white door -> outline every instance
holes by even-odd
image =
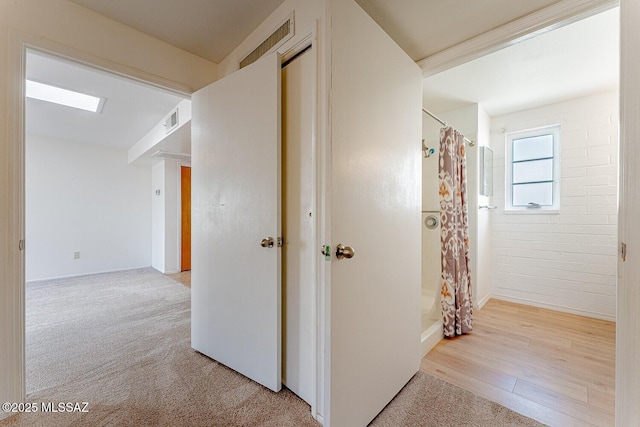
[[[282,70],[283,102],[283,138],[282,142],[283,164],[283,231],[286,241],[283,250],[283,303],[284,307],[283,330],[283,383],[292,391],[311,405],[315,405],[315,375],[316,327],[315,310],[314,229],[315,213],[313,209],[314,193],[313,176],[313,125],[314,53],[308,51],[287,64]]]
[[[332,8],[331,189],[331,229],[334,258],[331,263],[330,313],[329,412],[330,427],[367,425],[401,389],[418,370],[420,361],[421,189],[421,72],[415,63],[352,1],[332,1]],[[336,244],[352,247],[356,254],[350,259],[335,259]]]
[[[281,105],[281,65],[279,55],[272,54],[241,70],[196,92],[192,98],[192,340],[192,347],[198,351],[275,391],[281,389],[281,251],[277,242],[281,228],[280,173]]]

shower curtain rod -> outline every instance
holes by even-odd
[[[450,126],[448,123],[439,118],[435,115],[429,111],[422,107],[422,111],[446,127]],[[465,142],[469,144],[469,146],[473,147],[475,146],[475,142],[470,140],[467,138],[463,136]]]

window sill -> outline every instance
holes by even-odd
[[[506,214],[525,215],[528,214],[539,215],[543,214],[550,215],[556,215],[560,214],[560,209],[541,209],[543,208],[531,209],[527,208],[521,209],[512,209],[514,208],[509,209],[505,208],[503,212]]]

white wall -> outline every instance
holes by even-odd
[[[165,266],[164,273],[169,274],[180,272],[180,250],[179,239],[180,233],[179,212],[181,207],[179,194],[180,180],[179,165],[177,160],[164,160],[165,166],[165,189],[164,193],[165,203]]]
[[[490,137],[491,117],[478,105],[478,128],[476,146],[474,149],[476,153],[478,175],[477,176],[478,205],[477,214],[477,260],[476,281],[477,285],[476,292],[476,302],[480,308],[487,302],[491,295],[491,264],[492,250],[491,252],[492,218],[493,210],[486,208],[481,210],[479,206],[493,206],[493,197],[480,195],[480,191],[482,184],[482,178],[479,174],[480,170],[480,151],[483,146],[490,148]],[[492,174],[492,169],[487,173]]]
[[[316,36],[315,42],[323,36],[322,21],[324,17],[326,5],[324,0],[286,0],[266,19],[237,47],[223,60],[219,63],[218,74],[220,78],[238,70],[240,61],[278,28],[293,11],[295,25],[294,36],[277,49],[279,53],[283,54],[301,43],[305,44],[308,36]],[[315,40],[311,37],[307,41]]]
[[[180,251],[179,240],[180,236],[179,229],[179,219],[180,202],[179,187],[180,179],[178,162],[174,160],[162,160],[153,165],[151,174],[152,186],[151,196],[152,212],[151,216],[152,230],[152,267],[165,274],[172,274],[180,271],[179,261]]]
[[[491,145],[494,150],[494,202],[498,207],[492,214],[492,247],[493,295],[497,297],[594,317],[615,320],[616,304],[617,187],[618,118],[617,91],[596,95],[493,118],[492,122]],[[561,140],[561,205],[559,214],[529,213],[504,214],[505,178],[505,133],[559,123],[562,127]]]
[[[26,155],[27,172],[26,179],[26,280],[36,280],[80,275],[150,266],[150,224],[151,208],[148,193],[151,185],[149,167],[129,166],[127,160],[127,151],[36,136],[27,136]],[[74,252],[80,252],[80,259],[74,259]]]
[[[191,99],[183,100],[152,128],[138,141],[128,150],[128,157],[129,163],[133,163],[147,155],[160,150],[190,154],[190,138],[186,137],[178,139],[173,139],[171,134],[176,134],[180,129],[184,127],[189,129],[191,125]],[[178,125],[168,133],[166,131],[165,122],[176,110],[178,114]],[[188,135],[190,136],[190,130]]]
[[[165,166],[164,161],[160,161],[152,166],[151,171],[152,191],[150,191],[152,208],[151,220],[152,228],[152,267],[163,273],[165,266],[165,202],[164,197],[165,189],[164,185],[165,179]],[[160,194],[156,193],[159,190]]]

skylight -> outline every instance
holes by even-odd
[[[103,98],[93,96],[33,81],[26,79],[26,97],[84,110],[96,113],[101,109]]]

